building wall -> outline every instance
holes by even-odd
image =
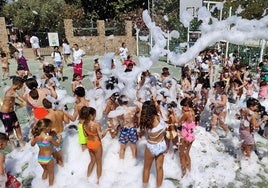
[[[105,53],[112,52],[118,52],[119,47],[121,46],[122,42],[125,42],[129,51],[129,55],[130,54],[136,55],[136,37],[132,35],[132,22],[130,21],[125,21],[125,31],[126,35],[124,36],[105,36],[105,22],[102,20],[97,21],[97,24],[98,36],[74,36],[73,33],[73,24],[72,19],[65,19],[64,21],[65,33],[66,37],[70,44],[71,45],[75,43],[77,43],[78,44],[80,48],[84,49],[88,55],[104,55]]]
[[[4,17],[0,17],[0,46],[3,50],[7,52],[8,50],[8,43],[7,45],[8,39],[8,34],[6,28],[5,18]]]
[[[132,22],[130,21],[125,21],[125,31],[126,35],[124,36],[105,36],[105,22],[102,20],[97,21],[97,24],[98,36],[87,36],[83,37],[79,36],[74,36],[73,33],[73,26],[72,19],[65,19],[64,21],[65,33],[66,37],[71,45],[75,43],[76,43],[80,46],[79,47],[86,51],[87,55],[104,55],[105,53],[112,52],[118,52],[120,46],[121,46],[122,42],[125,42],[129,51],[129,55],[130,54],[136,55],[136,37],[132,35]],[[4,51],[8,51],[8,44],[7,46],[8,39],[8,35],[6,27],[5,19],[4,17],[0,17],[0,47],[4,49]],[[52,49],[49,48],[51,52]]]

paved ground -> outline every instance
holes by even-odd
[[[37,60],[36,60],[30,47],[26,49],[24,49],[24,55],[27,59],[28,61],[28,65],[32,74],[41,76],[43,73],[41,69],[40,68],[41,63]],[[172,65],[167,64],[166,62],[160,61],[159,62],[151,67],[151,72],[161,73],[161,70],[163,66],[169,67],[171,75],[178,80],[180,77],[180,68]],[[69,95],[72,95],[71,88],[71,86],[73,71],[72,67],[68,66],[64,66],[64,77],[65,81],[64,82],[60,82],[61,86],[61,88],[66,89]],[[93,63],[95,58],[97,57],[101,60],[102,57],[96,56],[85,56],[84,58],[83,73],[85,73],[92,70],[93,68]],[[11,85],[11,79],[10,79],[3,81],[1,79],[0,88],[0,97],[2,100],[4,93],[6,85],[7,86]],[[17,111],[18,116],[21,123],[25,123],[29,120],[28,119],[24,117],[27,116],[25,109],[22,108]],[[15,76],[16,72],[17,64],[14,59],[9,59],[10,65],[10,76]],[[87,88],[85,89],[89,89],[93,86],[92,85],[90,81],[90,77],[88,76],[83,79],[83,85]],[[45,60],[47,61],[51,61],[51,57],[49,56],[45,56]],[[137,63],[138,61],[137,56],[136,58],[134,58]]]
[[[28,65],[32,74],[35,75],[41,75],[43,74],[41,68],[40,70],[40,65],[41,65],[38,60],[36,60],[34,56],[31,48],[25,48],[24,51],[24,55],[27,59],[28,61]],[[169,67],[171,75],[175,78],[178,79],[180,78],[180,68],[172,65],[167,64],[166,62],[160,61],[159,62],[151,67],[151,72],[153,72],[160,73],[163,66]],[[62,87],[67,89],[67,91],[70,91],[73,71],[72,67],[68,66],[65,65],[64,70],[64,75],[65,81],[60,83]],[[96,56],[86,56],[85,55],[83,69],[84,67],[83,73],[85,73],[92,70],[93,66],[94,58],[98,57],[101,60],[102,57]],[[15,77],[16,73],[15,73],[17,66],[17,64],[14,59],[9,59],[10,65],[10,75]],[[1,89],[0,90],[0,96],[2,99],[3,95],[3,90],[2,88],[6,86],[4,84],[10,85],[11,81],[12,80],[5,80],[4,82],[2,81],[0,85]],[[86,88],[90,88],[91,86],[89,82],[88,83],[89,79],[87,76],[83,81],[85,85]],[[49,56],[45,56],[45,60],[49,62],[51,61],[51,57]],[[139,61],[137,60],[139,59],[135,58],[136,62]],[[45,49],[48,50],[50,49]]]

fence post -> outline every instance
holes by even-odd
[[[139,29],[137,29],[136,32],[136,55],[139,56]]]

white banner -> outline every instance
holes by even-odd
[[[58,33],[48,33],[48,36],[49,46],[53,47],[54,46],[59,46],[59,40]]]

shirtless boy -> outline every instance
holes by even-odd
[[[14,77],[12,82],[12,86],[5,92],[2,106],[1,107],[0,114],[0,118],[2,121],[6,132],[11,142],[12,147],[15,148],[14,138],[15,140],[14,130],[15,130],[17,138],[18,138],[20,145],[20,146],[24,146],[25,144],[22,137],[22,134],[20,126],[18,119],[14,110],[15,102],[16,98],[17,99],[22,103],[19,104],[23,107],[25,102],[23,99],[16,91],[21,89],[23,85],[23,79],[20,77]]]
[[[79,115],[79,113],[82,107],[85,106],[89,107],[90,103],[89,102],[85,97],[85,91],[84,87],[80,87],[80,86],[74,90],[74,94],[76,98],[76,102],[75,103],[73,115],[72,115],[67,112],[64,112],[71,121],[75,121]],[[83,129],[83,125],[84,119],[81,119],[79,116],[79,121],[77,126],[79,138],[79,145],[80,143],[82,147],[82,151],[86,150],[87,149],[86,142],[87,144],[87,139],[84,133]]]
[[[46,109],[48,112],[48,114],[44,117],[46,118],[50,120],[51,120],[52,124],[51,125],[51,133],[55,140],[58,140],[61,136],[61,142],[59,147],[54,146],[52,152],[53,157],[56,159],[58,165],[63,166],[63,159],[62,148],[64,137],[63,131],[64,129],[63,123],[67,124],[69,121],[68,117],[66,116],[62,110],[56,110],[52,109],[52,104],[47,98],[43,99],[43,105]]]

